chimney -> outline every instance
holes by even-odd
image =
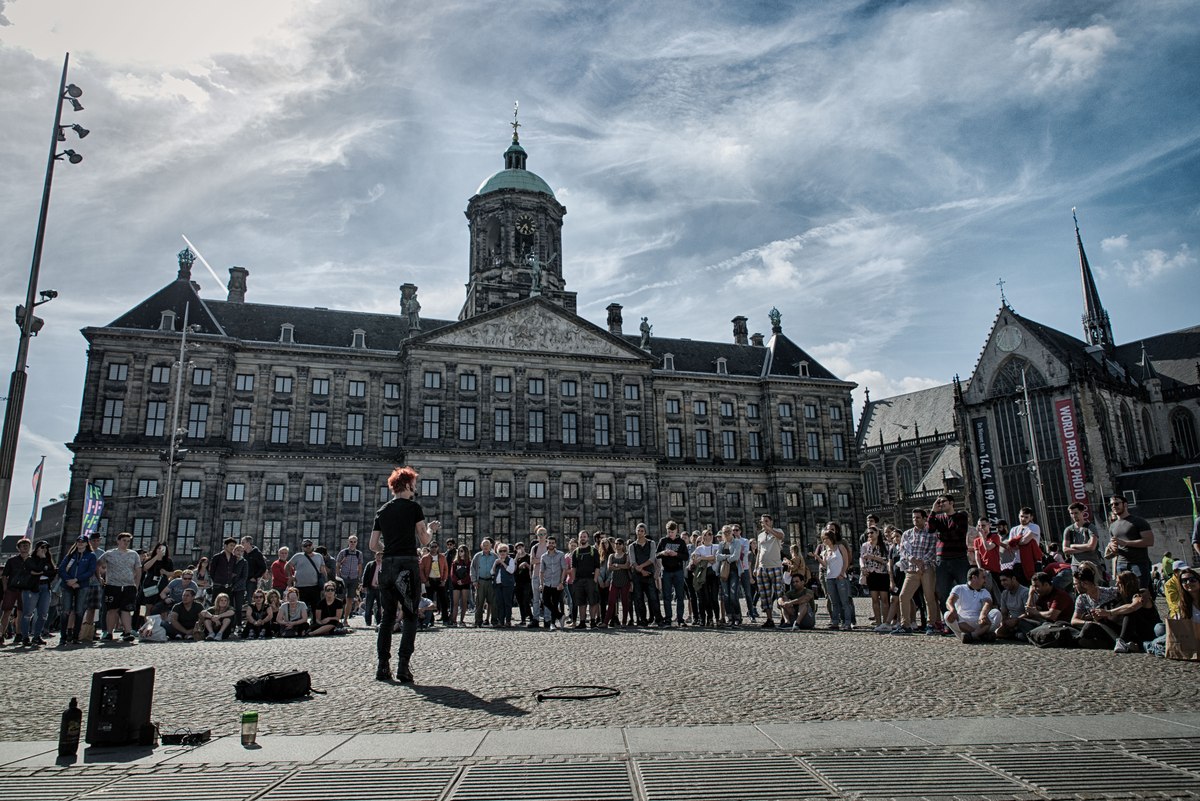
[[[748,345],[748,340],[747,317],[739,315],[732,319],[734,343],[738,345]]]
[[[608,315],[607,324],[609,332],[618,336],[622,335],[623,320],[622,317],[622,305],[615,303],[611,303],[607,308]]]
[[[228,292],[227,301],[231,303],[244,303],[247,289],[247,284],[248,270],[239,266],[234,266],[229,269],[230,277],[227,286]]]
[[[750,338],[750,341],[753,346],[758,347],[764,347],[764,334],[755,332]]]

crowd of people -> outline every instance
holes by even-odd
[[[1044,538],[1031,509],[1021,509],[1014,527],[1003,520],[971,519],[944,495],[929,509],[912,509],[911,527],[904,530],[871,517],[862,536],[853,541],[836,521],[824,525],[813,550],[790,544],[769,515],[760,516],[756,533],[744,532],[739,522],[689,532],[672,520],[656,540],[642,523],[627,538],[583,530],[563,541],[540,526],[528,542],[481,541],[477,552],[451,538],[432,538],[417,551],[418,619],[421,626],[570,629],[633,627],[738,627],[761,620],[762,628],[813,629],[823,601],[830,631],[870,630],[880,634],[957,636],[964,644],[1010,639],[1057,645],[1162,653],[1163,626],[1155,599],[1155,576],[1170,616],[1200,621],[1200,574],[1181,559],[1151,565],[1152,532],[1147,522],[1130,514],[1123,497],[1111,497],[1105,537],[1080,503],[1070,508],[1073,521],[1057,542]],[[131,549],[131,534],[120,533],[114,549],[104,550],[97,535],[79,538],[56,563],[46,542],[20,541],[17,554],[5,564],[0,640],[32,648],[45,645],[52,598],[56,596],[61,646],[102,640],[210,640],[329,636],[348,633],[353,615],[378,629],[384,585],[384,553],[364,555],[354,535],[334,554],[305,538],[297,554],[282,546],[270,563],[249,537],[226,539],[218,553],[179,565],[162,542],[143,553]],[[855,595],[870,595],[870,621],[858,624]]]

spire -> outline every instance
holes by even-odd
[[[1140,344],[1140,359],[1136,366],[1142,368],[1142,381],[1155,380],[1159,378],[1150,358],[1147,352],[1146,346],[1144,340]]]
[[[1109,317],[1102,305],[1098,291],[1082,242],[1075,207],[1072,211],[1075,227],[1082,279],[1082,285],[1085,307],[1082,319],[1086,338],[1090,345],[1111,349],[1114,343]]]
[[[505,169],[517,169],[522,170],[526,169],[527,154],[519,142],[519,135],[518,130],[521,125],[518,119],[519,103],[514,100],[513,120],[510,124],[513,130],[511,144],[504,155]]]

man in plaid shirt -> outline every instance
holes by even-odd
[[[937,634],[941,627],[941,615],[936,596],[936,563],[938,536],[927,528],[927,513],[923,508],[912,509],[913,528],[905,531],[901,538],[899,567],[906,573],[900,595],[902,623],[891,633],[903,635],[911,634],[914,609],[913,599],[918,589],[922,589],[930,615],[929,624],[925,630],[926,634]]]

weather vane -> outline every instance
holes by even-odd
[[[519,102],[515,100],[514,101],[513,121],[510,123],[513,129],[513,143],[516,144],[519,142],[518,129],[521,125],[518,120]]]

